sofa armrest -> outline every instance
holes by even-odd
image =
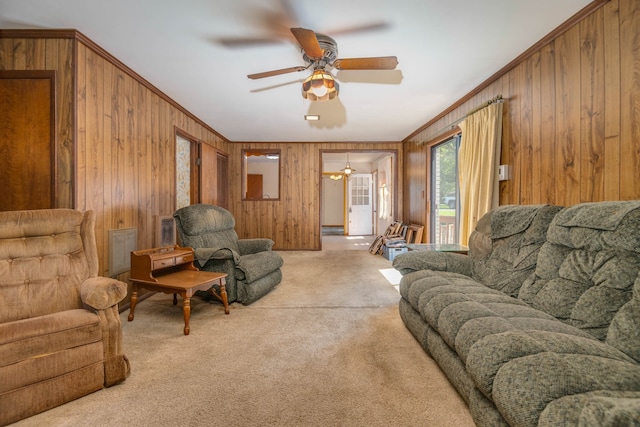
[[[96,310],[104,310],[117,304],[125,298],[127,294],[127,284],[112,278],[102,277],[93,277],[84,281],[81,285],[81,298],[84,304]]]
[[[271,251],[274,241],[270,239],[266,238],[256,238],[252,239],[238,239],[238,247],[241,255],[253,254],[266,251]]]
[[[472,272],[471,268],[472,266],[470,257],[466,255],[454,253],[430,251],[410,251],[410,252],[399,255],[393,259],[393,267],[403,275],[416,271],[423,270],[446,271],[471,276]]]

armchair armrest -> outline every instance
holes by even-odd
[[[270,239],[266,238],[255,238],[251,239],[238,239],[238,247],[241,255],[253,254],[266,251],[271,251],[274,241]]]
[[[125,298],[127,294],[127,284],[112,278],[102,277],[93,277],[84,281],[81,285],[81,298],[84,304],[96,310],[104,310],[117,304]]]
[[[200,267],[203,267],[208,261],[213,259],[220,260],[233,260],[236,264],[239,260],[239,254],[232,250],[228,248],[195,248],[194,251],[194,256]]]
[[[393,267],[403,275],[416,271],[425,270],[444,271],[458,273],[468,276],[472,276],[472,269],[471,258],[466,255],[454,253],[429,251],[410,251],[410,252],[399,255],[393,259]]]

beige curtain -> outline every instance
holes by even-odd
[[[487,212],[497,207],[499,202],[498,168],[500,159],[500,152],[502,132],[502,102],[496,102],[468,116],[459,126],[462,130],[462,134],[458,157],[458,170],[460,194],[460,243],[467,246],[469,236],[474,229],[479,218]]]

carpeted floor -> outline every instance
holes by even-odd
[[[157,294],[137,305],[135,322],[127,322],[128,311],[121,314],[125,351],[131,362],[132,374],[124,383],[95,393],[20,422],[16,426],[382,426],[473,426],[468,409],[433,361],[426,354],[404,326],[398,315],[398,292],[383,273],[391,268],[390,262],[364,251],[324,250],[315,252],[281,252],[285,260],[282,283],[268,295],[250,306],[232,304],[230,314],[224,315],[221,304],[192,299],[191,334],[184,337],[181,301],[174,307],[170,295]]]

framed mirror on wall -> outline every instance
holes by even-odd
[[[281,151],[278,149],[242,149],[242,200],[279,200],[280,196],[280,163]]]

